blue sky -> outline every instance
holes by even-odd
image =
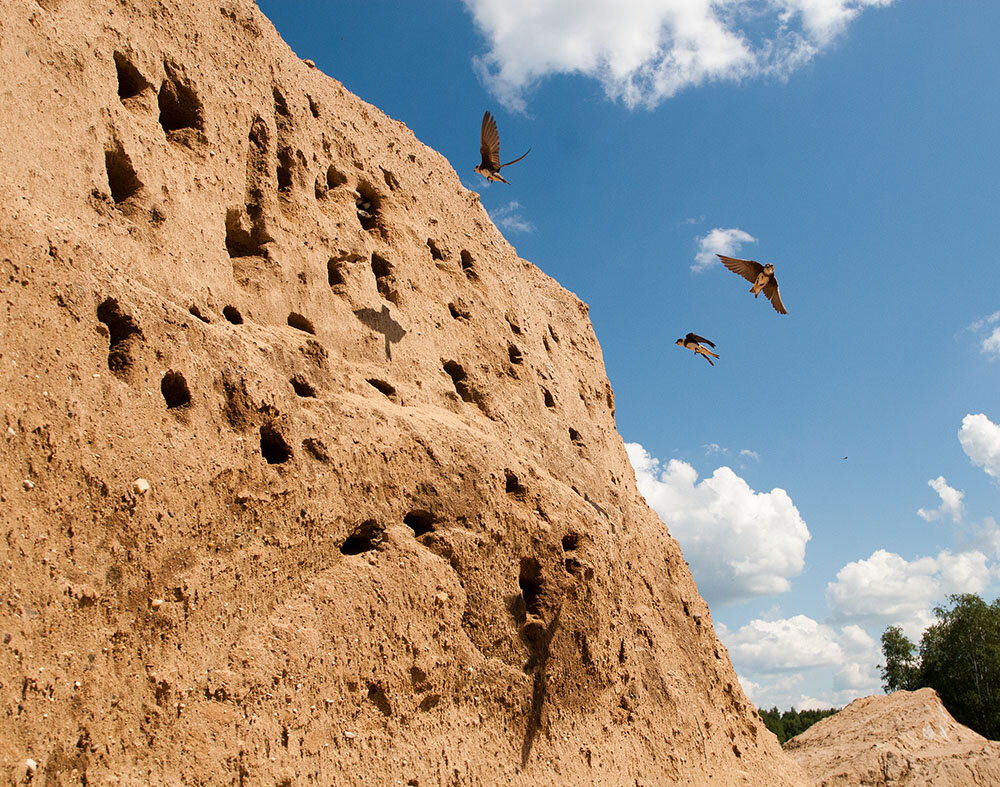
[[[341,0],[261,0],[260,6],[293,49],[444,153],[519,253],[587,301],[616,397],[618,423],[647,499],[681,543],[750,698],[761,706],[829,707],[878,690],[878,636],[886,625],[899,623],[915,638],[947,593],[973,591],[994,599],[1000,585],[1000,192],[1000,5],[993,0],[946,3],[923,0],[490,0],[381,4]],[[788,316],[779,316],[739,278],[710,260],[714,251],[775,263]],[[474,172],[483,109],[497,116],[503,160],[533,152],[504,173],[512,185],[488,184]],[[721,357],[714,368],[672,342],[690,330],[711,338]]]

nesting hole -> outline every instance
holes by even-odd
[[[518,497],[523,496],[526,490],[524,486],[521,484],[517,475],[508,469],[509,470],[505,470],[505,489],[506,493]]]
[[[358,525],[342,544],[341,552],[346,555],[356,555],[376,549],[384,537],[384,528],[373,518]]]
[[[571,427],[568,430],[571,441],[578,446],[582,446],[584,443],[583,439],[581,435],[578,431]]]
[[[285,98],[277,87],[273,87],[272,92],[274,104],[275,114],[286,118],[290,117],[290,112]]]
[[[579,548],[580,535],[574,532],[569,532],[563,536],[561,543],[562,543],[562,548],[564,552],[573,551]]]
[[[347,183],[347,177],[336,169],[332,164],[327,168],[326,179],[328,189],[333,189]]]
[[[382,714],[388,717],[392,715],[392,709],[384,688],[379,683],[368,683],[368,698],[378,709]]]
[[[302,315],[296,312],[291,312],[287,319],[287,324],[291,327],[309,334],[315,335],[315,329],[311,321]]]
[[[549,408],[555,408],[555,401],[553,396],[549,390],[543,387],[542,386],[543,397],[545,406]]]
[[[381,206],[381,198],[373,188],[367,184],[361,182],[358,186],[358,194],[356,205],[358,219],[363,229],[369,232],[375,232],[379,230],[379,217]]]
[[[294,155],[290,147],[280,147],[277,152],[277,166],[276,168],[278,191],[287,193],[291,191],[293,182],[293,177]]]
[[[319,118],[320,114],[320,109],[318,103],[309,95],[308,100],[311,114],[315,118]]]
[[[370,385],[387,397],[392,398],[396,397],[396,390],[392,385],[385,381],[374,378],[370,378],[366,380]]]
[[[554,341],[557,343],[560,341],[560,337],[553,327],[550,324],[548,327],[548,331]]]
[[[531,615],[542,616],[542,602],[543,584],[541,566],[535,558],[528,557],[521,559],[518,583],[520,588],[526,612]]]
[[[193,304],[189,308],[189,313],[201,321],[205,323],[210,323],[211,321],[207,316],[203,315],[201,311],[198,306]]]
[[[269,239],[259,223],[252,224],[250,231],[245,228],[243,222],[244,212],[238,208],[228,209],[226,216],[226,236],[225,241],[228,254],[232,258],[237,258],[253,256],[266,256],[266,250],[263,245]]]
[[[379,293],[383,298],[391,302],[397,302],[397,297],[391,286],[390,277],[392,273],[392,265],[388,260],[378,254],[373,252],[371,256],[371,266],[376,282],[376,286]]]
[[[235,325],[243,324],[244,321],[241,314],[238,309],[231,305],[228,305],[223,308],[223,315],[227,321]]]
[[[444,260],[444,256],[437,245],[433,239],[428,238],[426,243],[431,253],[432,259],[437,260]]]
[[[469,383],[467,378],[467,374],[462,366],[458,363],[454,361],[449,361],[443,364],[444,370],[451,378],[456,391],[463,401],[471,403],[478,403],[476,395]]]
[[[269,464],[281,464],[290,460],[294,456],[291,448],[274,424],[267,423],[260,427],[260,447],[262,455]]]
[[[467,323],[470,319],[470,312],[466,309],[453,302],[448,304],[449,311],[453,319],[466,321]]]
[[[432,514],[423,510],[414,510],[405,515],[403,522],[413,530],[415,537],[419,537],[426,534],[434,531],[434,518]]]
[[[296,375],[290,379],[290,383],[293,388],[296,395],[305,398],[316,398],[316,392],[313,386],[302,376]]]
[[[470,252],[466,250],[462,250],[460,254],[460,261],[461,267],[467,278],[472,279],[478,278],[477,274],[474,268],[474,263],[473,258]]]
[[[113,56],[116,67],[118,82],[118,95],[122,101],[138,95],[152,85],[144,78],[136,67],[121,53],[116,51]]]
[[[509,359],[512,364],[521,364],[523,360],[523,356],[520,350],[514,344],[510,344],[508,348]]]
[[[120,204],[134,195],[144,186],[139,179],[129,157],[119,145],[114,148],[106,151],[105,160],[107,176],[112,198],[116,205]]]
[[[398,189],[399,185],[398,181],[392,172],[380,167],[382,171],[385,184],[391,191],[395,191]]]
[[[184,377],[181,373],[171,370],[164,375],[161,381],[161,391],[168,409],[182,408],[191,404],[191,393]]]
[[[99,321],[106,325],[110,339],[108,361],[109,369],[117,373],[126,371],[132,364],[131,347],[133,339],[141,338],[141,331],[132,317],[124,312],[116,300],[112,298],[108,298],[97,307],[97,316]]]
[[[424,697],[424,698],[420,703],[418,707],[420,711],[429,711],[439,704],[441,697],[435,693],[431,693]],[[410,780],[407,785],[413,785],[414,787],[419,783],[415,780]]]
[[[309,437],[302,440],[302,446],[315,460],[325,463],[330,463],[330,457],[325,445],[321,439],[313,437]]]
[[[166,78],[163,82],[158,94],[159,118],[160,124],[167,133],[188,129],[202,130],[203,126],[202,106],[195,91],[172,65],[165,63]]]
[[[332,287],[346,284],[346,280],[344,275],[346,266],[344,261],[332,258],[327,263],[329,285]]]

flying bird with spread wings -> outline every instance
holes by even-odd
[[[774,266],[770,263],[763,265],[755,261],[739,259],[717,254],[720,259],[727,269],[741,276],[753,284],[750,290],[756,298],[761,291],[779,314],[788,314],[781,300],[777,281],[774,275]]]
[[[714,367],[714,362],[710,359],[713,357],[718,359],[720,356],[700,345],[706,344],[715,349],[715,344],[709,340],[694,333],[687,333],[685,337],[677,340],[676,344],[701,355]]]
[[[489,111],[485,111],[481,127],[481,164],[475,167],[474,171],[491,181],[497,181],[510,184],[499,174],[502,168],[518,162],[530,153],[530,148],[520,157],[504,164],[500,164],[499,143],[499,136],[495,120]]]

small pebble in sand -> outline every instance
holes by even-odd
[[[150,490],[151,486],[150,482],[146,479],[141,477],[135,479],[133,483],[133,489],[136,495],[140,496],[143,495]]]

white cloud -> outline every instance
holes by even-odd
[[[751,675],[837,665],[843,661],[844,654],[836,639],[836,633],[831,627],[823,625],[804,615],[797,615],[791,618],[769,621],[755,619],[729,635],[724,641],[734,659]]]
[[[723,254],[729,256],[737,254],[744,243],[754,243],[758,240],[748,233],[738,228],[714,228],[705,235],[697,239],[699,244],[699,249],[695,257],[695,263],[691,266],[691,270],[697,273],[705,270],[714,264],[719,264],[716,254]]]
[[[691,465],[679,460],[670,460],[665,469],[637,443],[627,443],[626,449],[636,474],[639,490],[679,542],[695,576],[701,595],[712,605],[786,592],[790,589],[789,579],[803,571],[806,542],[811,538],[806,524],[785,491],[777,487],[768,493],[757,493],[728,467],[719,467],[711,477],[698,481],[698,474]]]
[[[974,332],[980,332],[983,328],[1000,322],[1000,311],[997,311],[992,314],[978,320],[977,320],[970,325],[968,329]]]
[[[1000,359],[1000,327],[994,327],[992,331],[987,335],[981,338],[981,350],[983,354],[991,355]],[[968,330],[980,334],[983,330],[996,325],[1000,320],[1000,311],[997,311],[992,314],[973,322],[968,328]]]
[[[974,464],[983,468],[987,473],[995,478],[1000,478],[1000,426],[994,423],[984,414],[967,414],[963,419],[958,435],[962,448]]]
[[[981,346],[983,354],[988,354],[1000,357],[1000,327],[993,329],[993,332],[982,340]]]
[[[517,232],[534,232],[535,226],[522,216],[520,203],[516,201],[511,201],[506,205],[495,209],[489,214],[492,221],[497,225],[508,231]]]
[[[891,624],[901,625],[910,638],[918,638],[924,627],[933,621],[932,606],[943,602],[949,593],[981,593],[989,584],[993,569],[988,565],[986,555],[977,550],[955,553],[945,550],[936,557],[925,557],[910,561],[880,548],[867,559],[848,563],[837,573],[836,580],[827,585],[826,600],[835,620],[847,620],[881,626]]]
[[[878,691],[879,679],[876,670],[880,651],[878,643],[859,626],[852,624],[840,628],[820,623],[804,615],[796,615],[790,618],[773,620],[754,619],[733,633],[723,627],[718,634],[729,650],[744,689],[756,704],[766,707],[774,705],[784,708],[794,705],[800,708],[816,708],[840,705],[851,699]],[[802,689],[808,675],[818,672],[832,676],[831,691],[825,692],[823,698],[802,694]]]
[[[760,457],[757,452],[749,449],[741,449],[739,452],[739,456],[748,459],[748,460],[759,461]]]
[[[889,5],[893,0],[463,0],[490,49],[475,63],[490,90],[508,107],[524,109],[524,92],[551,74],[580,74],[599,80],[607,96],[631,107],[642,105],[652,107],[687,87],[718,80],[738,81],[750,77],[766,75],[785,77],[831,43],[865,7]]]
[[[949,486],[943,476],[939,476],[938,478],[928,481],[928,485],[936,491],[941,499],[941,505],[936,509],[918,509],[917,514],[927,521],[933,521],[945,516],[950,516],[953,522],[958,523],[962,518],[964,493]]]

